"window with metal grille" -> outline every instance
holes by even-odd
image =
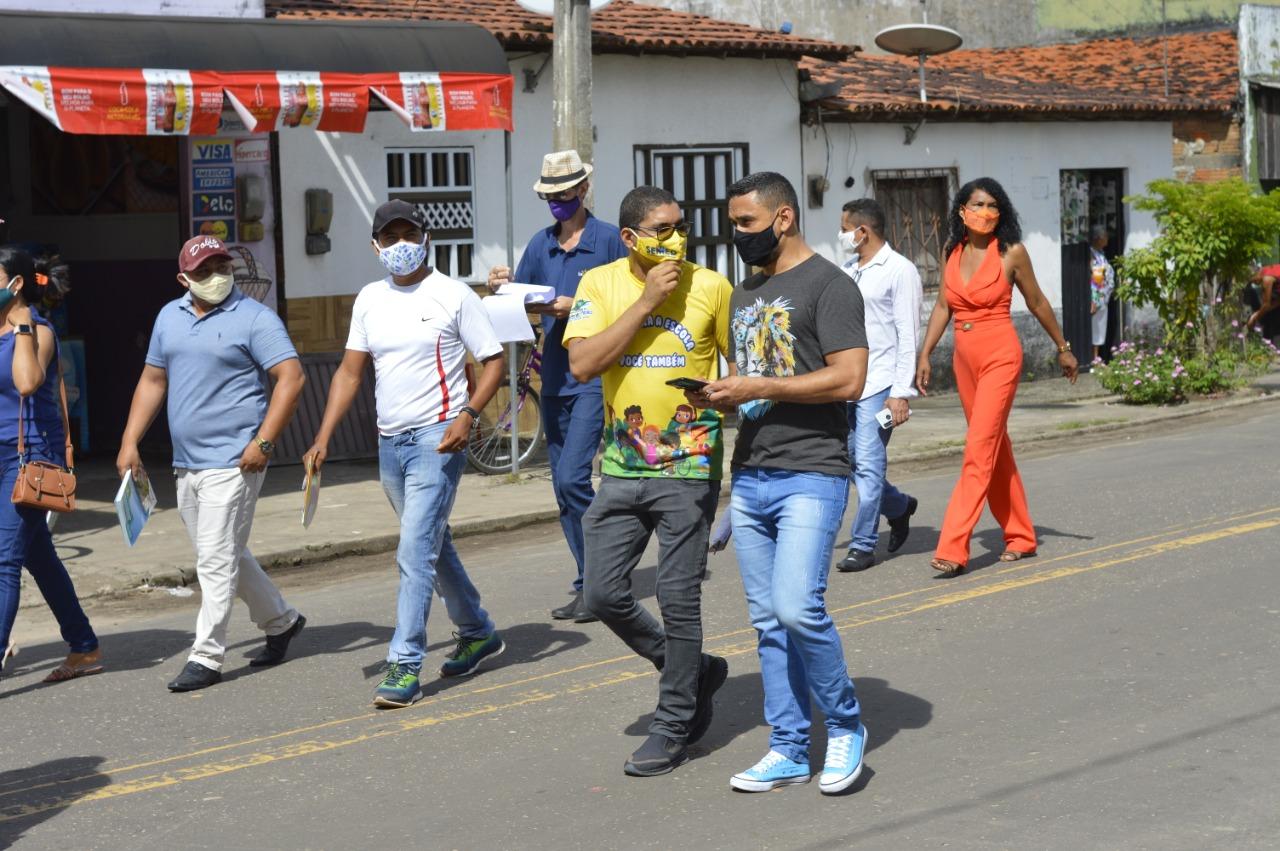
[[[470,280],[474,275],[473,264],[475,245],[474,185],[473,148],[399,148],[386,151],[388,198],[407,200],[422,209],[431,235],[432,265],[442,273],[463,281]]]
[[[942,255],[947,235],[947,214],[951,199],[958,188],[957,172],[953,169],[914,169],[910,170],[872,170],[870,180],[875,198],[885,210],[887,226],[886,238],[893,248],[917,265],[925,292],[936,292],[940,285],[945,259]]]
[[[735,284],[745,277],[745,270],[732,247],[733,228],[728,219],[727,204],[727,187],[748,172],[748,146],[745,142],[711,146],[672,146],[638,145],[634,148],[636,185],[655,185],[672,192],[680,204],[686,220],[692,227],[689,237],[688,257],[691,261],[718,272]]]

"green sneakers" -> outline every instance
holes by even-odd
[[[383,708],[401,708],[410,706],[420,691],[419,677],[420,667],[401,663],[387,663],[383,679],[376,690],[373,705]]]
[[[487,657],[499,655],[505,650],[505,644],[496,631],[487,636],[478,638],[466,638],[454,633],[454,637],[457,642],[455,650],[448,655],[439,672],[442,677],[466,676],[475,672],[481,661]]]

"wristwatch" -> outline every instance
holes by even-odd
[[[473,408],[469,406],[464,406],[458,410],[462,413],[466,413],[470,415],[474,422],[479,419],[479,412]]]
[[[20,324],[15,326],[14,334],[20,334],[29,336],[33,335],[33,329],[31,325],[27,324]]]
[[[260,436],[255,436],[255,442],[262,453],[267,456],[271,456],[276,448],[275,443],[265,439]]]
[[[1071,351],[1071,343],[1068,341],[1062,345],[1057,347],[1057,352],[1060,354]]]

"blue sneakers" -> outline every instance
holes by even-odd
[[[845,790],[855,782],[861,773],[867,734],[866,726],[860,723],[856,731],[851,734],[829,738],[823,771],[819,779],[819,790],[824,794],[834,794]]]
[[[401,708],[410,706],[420,691],[419,677],[420,667],[408,664],[388,662],[386,667],[383,679],[375,692],[374,705],[383,708]]]
[[[810,769],[807,763],[796,762],[776,751],[772,750],[752,768],[731,777],[730,784],[732,788],[748,792],[762,792],[769,791],[780,786],[807,783],[810,779]]]
[[[466,638],[454,633],[457,645],[454,651],[448,655],[440,670],[440,677],[466,676],[474,673],[481,661],[487,657],[499,655],[505,650],[505,644],[496,631],[487,636],[478,638]]]

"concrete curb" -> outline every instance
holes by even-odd
[[[1226,398],[1192,409],[1183,405],[1140,420],[1089,425],[1076,429],[1037,432],[1017,438],[1017,446],[1037,445],[1094,434],[1122,431],[1280,399],[1280,393],[1260,393],[1246,398]],[[346,557],[380,554],[395,551],[400,537],[392,533],[349,540],[258,554],[261,565],[268,571],[322,563]],[[490,533],[508,531],[556,521],[560,515],[556,508],[519,514],[468,521],[451,526],[453,538],[461,538]],[[156,587],[182,587],[196,583],[192,566],[162,565],[158,571],[144,578],[141,584]],[[907,453],[893,458],[891,463],[898,464],[932,461],[963,455],[963,445],[958,445]],[[131,579],[130,584],[82,592],[82,599],[116,596],[136,591],[139,585]],[[34,605],[44,603],[38,594],[27,594],[24,601]],[[721,494],[722,499],[728,495],[729,489],[724,487]]]

